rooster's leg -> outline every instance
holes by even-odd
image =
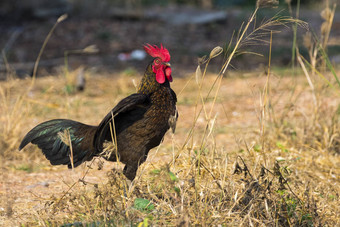
[[[123,174],[131,181],[133,181],[136,175],[136,174],[138,167],[138,163],[130,164],[132,163],[127,163],[124,168],[123,170]]]
[[[147,157],[147,155],[148,151],[146,152],[142,152],[144,153],[137,161],[136,159],[132,160],[130,159],[126,164],[123,170],[123,174],[130,180],[133,181],[135,177],[139,166],[146,161]]]

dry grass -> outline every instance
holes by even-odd
[[[16,80],[11,73],[8,81],[0,83],[1,108],[0,113],[0,148],[1,162],[0,221],[5,225],[34,225],[51,226],[65,224],[102,226],[111,225],[175,225],[186,226],[193,225],[272,226],[334,226],[340,223],[339,206],[340,160],[339,156],[340,142],[339,126],[340,116],[339,89],[335,87],[336,73],[322,73],[316,78],[306,66],[303,70],[304,76],[290,77],[290,72],[274,73],[270,67],[270,56],[266,72],[241,73],[227,72],[233,56],[241,53],[238,48],[250,41],[254,43],[269,35],[267,43],[271,46],[272,27],[292,22],[303,23],[287,18],[270,20],[248,34],[247,30],[254,19],[259,6],[271,4],[277,1],[259,1],[256,9],[248,21],[240,30],[234,48],[229,45],[220,73],[216,75],[207,73],[208,63],[223,52],[221,47],[214,48],[208,57],[201,59],[195,74],[182,78],[175,78],[172,85],[178,96],[179,119],[175,136],[168,132],[163,143],[149,154],[147,161],[141,166],[132,185],[128,186],[122,173],[122,165],[115,163],[106,163],[98,159],[72,170],[67,170],[63,167],[51,167],[36,147],[29,146],[21,152],[16,151],[19,143],[27,131],[38,123],[53,118],[70,118],[89,124],[97,124],[106,113],[122,98],[135,91],[133,80],[139,80],[141,75],[129,76],[117,75],[113,78],[107,75],[101,76],[85,71],[88,83],[85,92],[69,94],[70,78],[78,72],[68,72],[67,78],[59,76],[30,80]],[[225,72],[229,73],[225,79]]]
[[[30,80],[11,80],[1,83],[1,90],[7,103],[1,111],[1,155],[2,159],[1,220],[8,224],[46,225],[78,222],[91,223],[137,224],[142,222],[156,225],[221,224],[249,226],[258,225],[327,225],[332,226],[339,223],[339,145],[338,122],[339,118],[337,93],[333,90],[321,88],[319,97],[320,101],[318,118],[314,113],[312,93],[304,77],[292,78],[273,74],[270,83],[270,105],[265,112],[263,134],[259,120],[262,109],[260,98],[267,83],[267,76],[259,73],[247,74],[233,73],[226,79],[222,80],[217,100],[210,98],[203,102],[207,113],[214,104],[211,114],[213,121],[207,119],[203,110],[199,115],[193,129],[193,113],[204,105],[195,102],[198,86],[193,75],[187,79],[177,78],[172,85],[178,94],[180,115],[176,135],[167,134],[163,144],[151,152],[146,163],[141,166],[131,191],[125,191],[125,180],[121,173],[121,166],[96,161],[70,171],[62,167],[51,167],[36,147],[30,146],[22,152],[17,151],[18,144],[25,133],[39,122],[58,117],[76,119],[89,124],[97,124],[102,116],[123,97],[135,90],[132,79],[140,79],[120,75],[116,78],[87,74],[88,86],[84,93],[69,95],[64,91],[66,82],[63,77],[50,77],[37,79],[34,89],[27,94],[21,89],[29,84]],[[206,75],[201,90],[202,98],[206,95],[216,79],[216,75]],[[192,130],[190,140],[186,139]]]

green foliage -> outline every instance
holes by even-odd
[[[171,180],[174,181],[178,181],[178,179],[176,175],[172,172],[170,170],[169,175]]]
[[[255,152],[261,152],[262,150],[262,146],[258,144],[255,144],[253,148]]]
[[[70,94],[74,93],[75,89],[73,85],[71,84],[66,84],[64,88],[66,93],[69,94]]]
[[[149,212],[153,211],[155,208],[154,204],[150,201],[146,199],[141,198],[137,198],[134,200],[134,204],[133,207],[138,210],[142,211]]]
[[[276,142],[276,146],[280,149],[281,149],[281,151],[285,152],[289,152],[287,148],[280,142]]]
[[[13,166],[15,165],[11,166],[16,170],[23,171],[29,173],[30,173],[34,172],[37,168],[38,167],[34,166],[30,163],[28,165],[28,163],[26,164],[21,164],[17,166]]]

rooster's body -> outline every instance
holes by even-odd
[[[170,82],[172,81],[170,63],[170,56],[167,49],[149,45],[144,48],[149,54],[155,58],[148,66],[146,70],[137,92],[121,100],[106,116],[97,127],[83,124],[75,121],[63,119],[58,119],[45,122],[38,125],[27,134],[21,143],[19,148],[20,150],[29,143],[37,144],[52,165],[68,165],[69,168],[76,167],[85,161],[89,161],[96,156],[101,156],[110,161],[119,161],[125,164],[123,172],[128,179],[134,180],[138,167],[146,160],[149,150],[159,145],[162,140],[165,133],[171,127],[174,132],[177,118],[176,102],[177,100],[175,92],[170,87]],[[105,143],[113,140],[115,149],[109,150],[105,149]]]

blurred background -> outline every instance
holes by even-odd
[[[194,72],[197,65],[197,58],[209,53],[211,49],[218,45],[224,47],[228,45],[234,31],[237,32],[243,21],[247,21],[256,4],[256,0],[157,0],[56,0],[52,1],[42,0],[1,0],[0,5],[0,46],[2,53],[0,60],[0,79],[5,79],[7,70],[11,69],[21,78],[32,75],[33,66],[45,39],[60,15],[67,14],[67,19],[60,23],[49,39],[40,61],[37,76],[51,75],[59,73],[64,64],[66,55],[70,70],[75,69],[81,66],[100,72],[116,72],[124,70],[137,71],[143,70],[149,58],[145,56],[142,50],[142,45],[146,43],[157,44],[163,43],[171,52],[173,69],[180,76],[188,72]],[[272,60],[274,65],[278,67],[291,65],[293,31],[291,27],[280,28],[281,32],[273,36]],[[322,16],[322,11],[326,6],[327,1],[319,0],[300,0],[301,5],[298,14],[299,18],[309,23],[312,31],[319,35],[322,24],[325,20]],[[260,45],[246,49],[263,54],[263,57],[252,55],[243,55],[233,60],[233,68],[239,70],[251,70],[264,68],[268,61],[268,49]],[[277,14],[296,17],[296,1],[286,1],[281,0],[277,8],[273,9],[261,9],[257,16],[256,23],[259,24]],[[329,54],[331,61],[336,64],[340,62],[340,14],[337,8],[329,40]],[[306,32],[306,28],[297,28],[298,40],[302,47],[300,51],[308,58],[307,49],[303,49],[303,36]],[[213,64],[219,65],[214,69],[218,70],[223,60],[222,58],[211,63],[210,70],[214,70]],[[332,6],[336,1],[330,0],[328,4]],[[289,2],[293,8],[287,7]],[[262,37],[268,41],[270,37]]]

